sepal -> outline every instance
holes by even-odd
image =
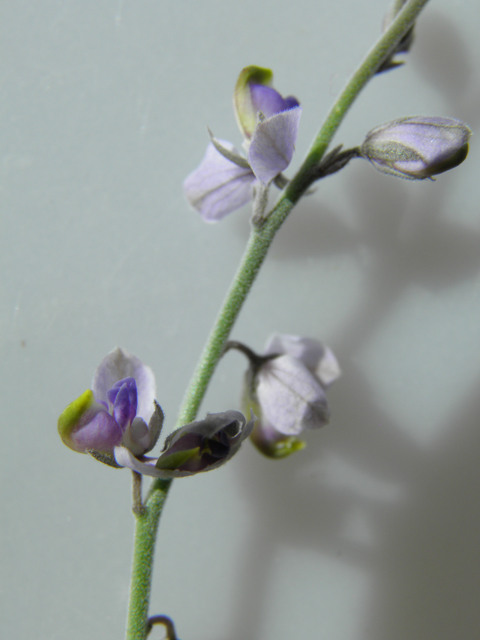
[[[101,453],[101,452],[92,449],[85,452],[90,454],[93,458],[102,463],[112,467],[118,469],[122,468],[116,461],[113,455]]]
[[[254,101],[255,96],[252,93],[252,85],[270,87],[273,79],[273,72],[269,69],[259,67],[252,65],[243,69],[239,75],[235,86],[233,99],[235,116],[242,135],[247,139],[251,138],[257,122],[257,112],[263,109],[258,109]]]

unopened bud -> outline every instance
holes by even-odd
[[[360,149],[362,156],[370,161],[375,168],[381,172],[412,180],[428,178],[458,166],[468,155],[468,143],[471,133],[469,127],[459,120],[449,118],[417,116],[398,119],[377,127],[368,133]]]

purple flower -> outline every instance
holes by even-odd
[[[124,447],[117,447],[114,452],[117,463],[145,475],[164,478],[183,477],[214,469],[222,465],[230,459],[238,450],[243,441],[251,434],[254,424],[255,416],[247,423],[245,417],[238,411],[228,411],[222,413],[210,414],[203,420],[189,424],[175,431],[166,438],[162,454],[157,458],[143,456],[135,457],[130,450]]]
[[[218,221],[231,212],[242,206],[252,199],[255,186],[258,181],[267,186],[288,166],[292,158],[298,131],[301,109],[297,100],[292,96],[284,98],[270,86],[273,76],[270,70],[252,66],[244,69],[239,76],[234,93],[234,105],[236,118],[244,138],[243,145],[247,153],[247,158],[241,156],[231,143],[213,138],[200,165],[184,182],[184,188],[188,201],[201,215],[204,220],[209,222]]]
[[[156,445],[165,418],[162,410],[155,400],[155,382],[153,372],[137,358],[118,347],[104,359],[95,372],[91,389],[85,392],[65,409],[58,421],[58,431],[64,443],[73,450],[82,453],[89,453],[98,460],[114,467],[126,467],[143,474],[155,477],[168,478],[188,476],[215,468],[225,463],[237,452],[241,444],[250,434],[254,426],[255,416],[248,423],[241,413],[233,411],[207,415],[205,420],[192,423],[180,428],[166,438],[162,454],[158,457],[149,457],[145,455]]]
[[[270,457],[281,458],[303,448],[306,444],[297,437],[304,430],[322,427],[329,421],[330,413],[327,401],[325,390],[340,374],[338,363],[332,351],[316,340],[288,335],[274,335],[268,341],[263,356],[254,361],[246,375],[244,399],[244,407],[249,407],[259,416],[250,438],[261,452]]]
[[[104,462],[116,466],[113,456],[114,449],[120,446],[127,449],[134,455],[142,455],[152,449],[156,443],[160,433],[164,417],[161,408],[155,401],[155,381],[153,372],[136,357],[124,350],[116,348],[101,362],[94,375],[91,390],[87,390],[64,410],[58,421],[58,431],[64,443],[76,452],[90,453]]]
[[[360,149],[361,155],[370,161],[375,168],[381,172],[409,179],[426,179],[458,166],[468,155],[468,142],[472,131],[463,122],[450,118],[416,116],[398,119],[377,127],[368,133]]]

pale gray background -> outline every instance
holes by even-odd
[[[379,32],[388,3],[383,0],[287,1],[19,0],[3,3],[0,17],[2,241],[2,408],[0,629],[3,638],[38,640],[117,640],[123,636],[131,553],[130,473],[113,470],[63,447],[56,433],[56,419],[65,406],[88,387],[96,364],[116,345],[124,346],[154,368],[169,431],[190,374],[249,235],[248,207],[216,225],[206,225],[184,200],[181,181],[201,161],[207,141],[206,124],[221,138],[241,143],[231,108],[232,89],[240,69],[250,63],[273,68],[278,90],[298,96],[304,107],[292,176],[332,101]],[[267,461],[248,442],[232,463],[217,472],[174,482],[161,526],[151,611],[172,615],[182,640],[278,640],[290,638],[325,640],[477,640],[480,635],[479,489],[480,485],[480,274],[479,147],[476,135],[466,164],[432,183],[412,183],[377,174],[366,162],[355,161],[340,174],[325,180],[284,225],[233,334],[259,350],[273,330],[324,339],[339,355],[344,377],[331,389],[332,423],[321,432],[309,434],[307,450],[281,462]],[[479,119],[480,10],[477,0],[431,0],[418,23],[417,41],[405,68],[376,79],[363,94],[334,141],[354,146],[372,127],[402,115],[442,115],[464,119],[476,131]],[[244,359],[232,353],[220,366],[200,413],[237,408]]]

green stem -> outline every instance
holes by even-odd
[[[126,640],[145,640],[147,629],[148,611],[155,544],[158,525],[161,513],[171,484],[171,480],[156,479],[153,483],[146,506],[140,514],[136,515],[136,520],[132,574],[126,636]]]
[[[359,67],[350,79],[328,114],[303,163],[296,175],[286,189],[289,196],[295,203],[308,187],[308,179],[312,172],[323,156],[341,122],[352,104],[361,91],[384,61],[414,23],[416,19],[428,0],[408,0],[385,32],[369,52]]]
[[[181,426],[194,420],[230,333],[276,233],[295,205],[311,184],[315,171],[345,114],[362,89],[412,25],[428,0],[408,0],[389,27],[366,57],[334,104],[298,172],[282,193],[277,203],[263,225],[254,227],[241,262],[208,340],[184,398],[176,426]],[[148,608],[156,533],[160,516],[171,482],[157,479],[153,483],[143,512],[137,516],[130,600],[126,640],[145,640],[147,630]]]

